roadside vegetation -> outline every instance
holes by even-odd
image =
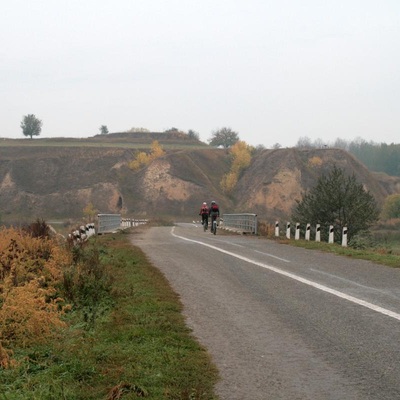
[[[369,192],[364,189],[364,185],[356,180],[355,175],[347,176],[345,171],[334,165],[328,174],[320,176],[315,186],[307,192],[303,194],[302,198],[294,208],[291,219],[302,226],[304,232],[307,222],[314,226],[319,223],[322,226],[333,226],[335,235],[335,242],[340,243],[342,235],[343,228],[347,227],[349,240],[361,232],[367,232],[372,225],[378,221],[379,215],[379,210],[376,202],[374,198]],[[326,240],[328,236],[328,230],[326,229],[321,232],[321,239]]]
[[[275,226],[265,221],[260,221],[258,225],[258,234],[262,237],[266,237],[269,239],[278,241],[279,243],[314,250],[332,253],[343,256],[360,259],[368,260],[378,264],[396,268],[400,268],[400,219],[381,222],[373,226],[369,232],[363,232],[353,237],[346,248],[339,243],[328,243],[325,239],[318,242],[315,241],[315,232],[312,232],[310,241],[305,240],[303,235],[300,240],[295,240],[293,233],[291,239],[287,239],[282,228],[278,237],[275,236]]]
[[[35,230],[2,229],[0,235],[0,399],[104,399],[108,400],[142,398],[157,399],[217,399],[212,390],[219,376],[206,350],[195,340],[182,315],[182,305],[162,274],[150,264],[145,255],[130,243],[130,235],[121,233],[94,237],[85,246],[69,248],[42,234],[46,231],[42,225]]]

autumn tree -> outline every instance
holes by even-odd
[[[158,158],[163,156],[165,153],[165,152],[162,147],[157,140],[156,140],[152,142],[151,146],[150,161],[151,161]]]
[[[161,157],[165,154],[165,152],[162,147],[157,140],[156,140],[152,142],[151,147],[151,152],[148,154],[144,152],[139,152],[135,158],[134,160],[129,163],[129,167],[133,170],[137,170],[144,166],[148,165],[149,164],[154,160]]]
[[[24,136],[29,136],[32,140],[33,136],[39,136],[43,125],[42,121],[39,119],[33,114],[29,114],[25,116],[24,116],[22,121],[20,125],[21,128]]]
[[[235,143],[239,141],[239,137],[238,133],[227,127],[224,127],[220,129],[215,131],[214,131],[208,141],[211,146],[221,146],[225,148],[228,148],[235,144]]]
[[[95,217],[98,212],[95,208],[93,204],[90,202],[84,207],[83,211],[84,217],[88,222],[94,221]]]
[[[232,158],[231,167],[229,173],[225,174],[222,179],[220,184],[222,189],[225,193],[229,193],[233,190],[237,183],[241,172],[243,170],[249,166],[251,162],[253,147],[248,145],[245,141],[237,141],[230,149],[230,154]]]
[[[377,221],[379,213],[376,202],[372,195],[364,189],[363,184],[358,182],[354,174],[351,176],[346,176],[343,170],[335,166],[328,175],[324,175],[320,177],[315,187],[305,194],[295,207],[292,214],[292,219],[304,226],[308,223],[314,225],[319,224],[326,227],[334,225],[335,238],[339,243],[343,227],[347,227],[349,239],[359,232],[367,230],[373,223]],[[325,234],[325,229],[323,233],[323,237]]]

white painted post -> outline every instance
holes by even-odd
[[[287,222],[286,229],[286,238],[289,239],[290,239],[290,222]]]
[[[347,227],[343,227],[342,240],[342,245],[343,247],[347,247],[347,234],[348,232]]]
[[[280,222],[276,221],[275,226],[275,237],[279,237],[279,223]]]
[[[307,223],[306,225],[305,240],[308,241],[310,240],[310,223]]]
[[[320,229],[320,224],[317,224],[316,227],[316,235],[315,240],[316,242],[320,242],[321,239],[320,232],[321,234]]]
[[[310,231],[311,227],[310,224],[307,224],[306,227],[306,231],[305,238],[306,240],[310,240]]]
[[[334,243],[334,232],[333,225],[330,225],[329,230],[329,236],[328,243]]]
[[[300,236],[300,224],[298,223],[296,223],[295,239],[295,240],[299,240]]]

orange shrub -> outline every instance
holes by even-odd
[[[6,345],[15,345],[25,347],[33,343],[38,343],[43,341],[50,337],[56,332],[57,328],[65,326],[65,324],[60,318],[61,315],[58,304],[62,300],[57,298],[50,300],[56,293],[54,288],[43,289],[41,279],[35,279],[24,285],[25,286],[16,287],[6,293],[3,297],[3,302],[0,311],[0,332],[1,342]]]
[[[27,346],[33,343],[42,341],[53,335],[60,328],[64,326],[61,317],[63,310],[62,304],[63,300],[57,297],[56,287],[61,281],[65,267],[71,264],[72,254],[54,240],[33,237],[24,231],[13,228],[2,228],[0,232],[0,367],[7,368],[14,364],[10,357],[11,352],[2,346]]]
[[[323,163],[322,159],[316,155],[308,160],[308,163],[309,167],[318,167],[322,165]]]

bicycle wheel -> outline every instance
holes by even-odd
[[[216,235],[217,227],[217,223],[215,219],[213,222],[212,230],[213,228],[213,234]]]

